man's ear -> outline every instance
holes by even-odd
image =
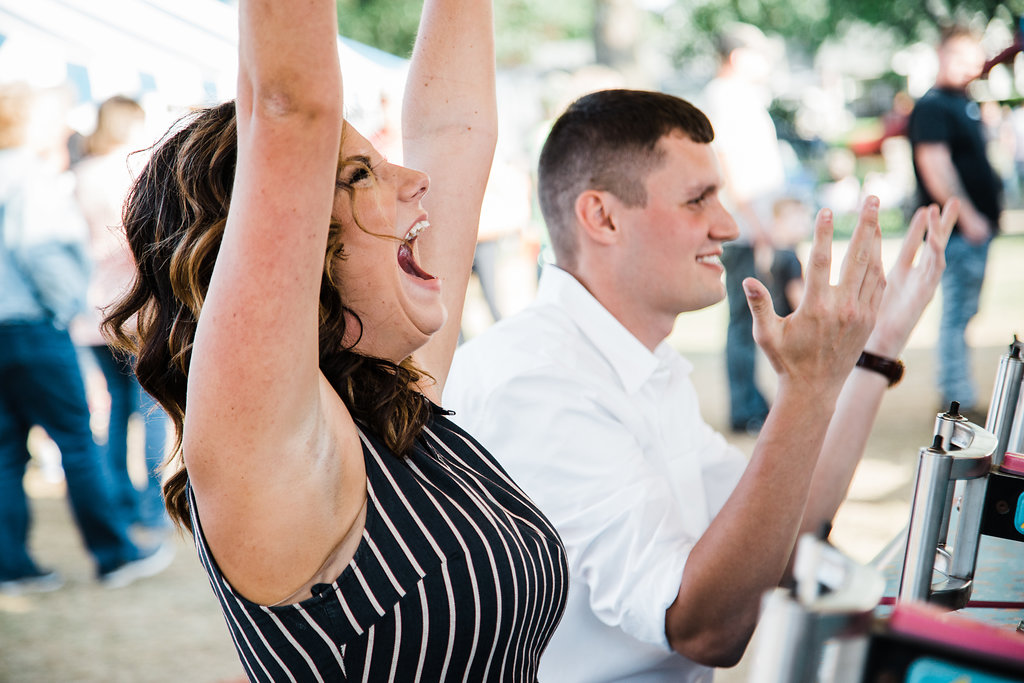
[[[621,232],[614,224],[611,214],[612,209],[616,204],[614,197],[609,192],[596,190],[586,190],[577,197],[575,204],[576,219],[581,229],[582,233],[586,238],[599,244],[608,245],[614,243],[620,238]]]

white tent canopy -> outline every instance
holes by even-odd
[[[141,99],[151,113],[165,112],[171,117],[185,108],[223,101],[234,96],[237,64],[237,7],[217,0],[0,0],[0,82],[23,81],[37,87],[70,86],[77,108],[76,118],[87,119],[89,127],[96,104],[112,95],[123,94]],[[346,110],[357,125],[366,125],[378,116],[382,93],[394,102],[399,101],[406,68],[405,60],[339,36],[339,50],[345,74]]]

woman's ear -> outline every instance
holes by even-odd
[[[613,195],[609,192],[596,190],[586,190],[577,197],[575,205],[576,219],[581,228],[581,233],[588,239],[600,244],[608,245],[618,240],[621,233],[616,227],[612,218],[612,209],[618,205]]]

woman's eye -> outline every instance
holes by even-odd
[[[371,173],[370,169],[364,166],[360,166],[352,173],[348,180],[348,183],[353,185],[370,178],[371,177]]]
[[[373,179],[374,173],[368,161],[358,160],[349,164],[349,168],[343,176],[338,182],[338,185],[344,187],[350,187],[365,183]]]

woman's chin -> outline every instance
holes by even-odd
[[[405,316],[420,333],[426,336],[424,342],[441,329],[449,317],[441,296],[441,284],[439,279],[421,280],[406,274],[403,281],[406,299],[404,306],[406,310]]]
[[[428,312],[421,309],[408,316],[400,327],[383,328],[378,331],[382,334],[366,334],[354,350],[358,352],[389,359],[397,363],[411,356],[425,345],[443,328],[447,318],[447,312],[444,306],[439,306],[436,310]]]
[[[448,318],[448,312],[444,305],[440,304],[435,311],[420,311],[421,315],[411,316],[411,320],[418,330],[424,337],[423,343],[425,343],[443,328]]]

